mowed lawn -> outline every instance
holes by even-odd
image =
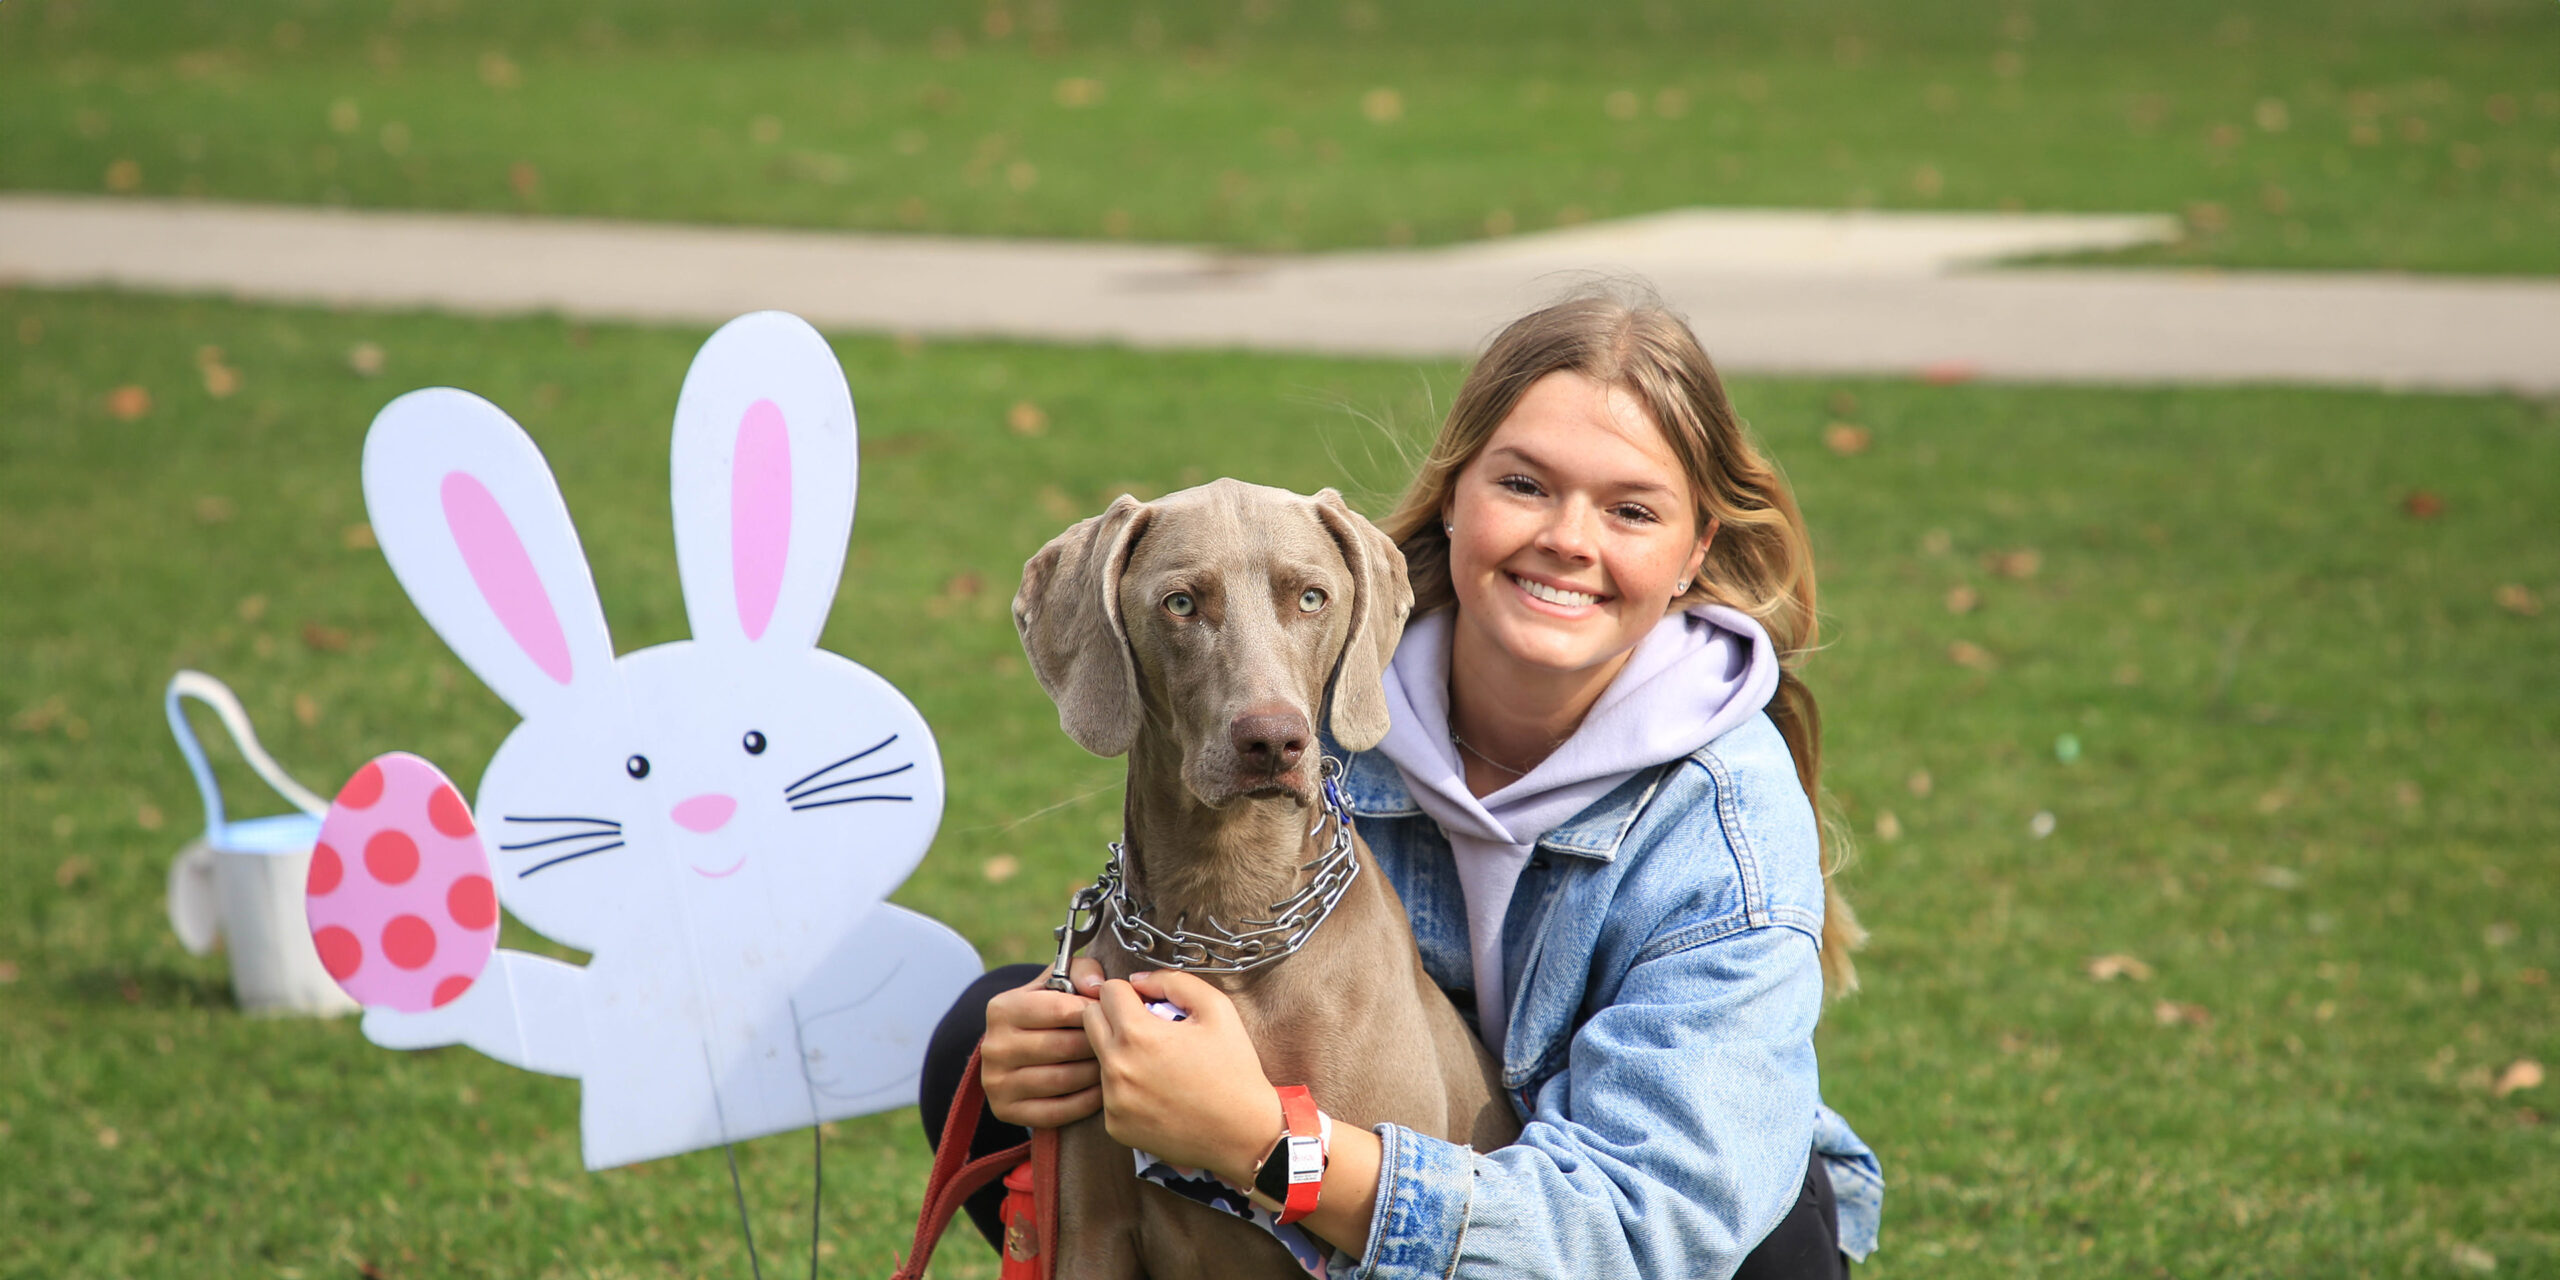
[[[2560,966],[2560,683],[2560,405],[2522,401],[2262,390],[2122,391],[1748,380],[1736,399],[1795,480],[1821,549],[1827,647],[1807,668],[1827,715],[1829,776],[1862,851],[1845,884],[1875,931],[1862,994],[1831,1009],[1822,1038],[1826,1094],[1881,1150],[1892,1185],[1875,1276],[2540,1275],[2560,1267],[2560,1096],[2517,1063],[2560,1064],[2552,971]],[[169,672],[192,665],[233,682],[280,760],[325,793],[376,752],[413,749],[468,782],[514,721],[422,624],[363,533],[357,452],[369,416],[401,389],[450,381],[514,411],[555,463],[623,648],[682,635],[663,470],[671,404],[699,332],[263,309],[204,301],[0,292],[0,910],[0,1274],[107,1276],[593,1276],[748,1273],[723,1161],[709,1152],[591,1176],[577,1162],[577,1087],[454,1050],[402,1055],[369,1047],[351,1022],[249,1021],[229,1006],[223,960],[184,955],[161,917],[165,865],[199,819],[158,705]],[[1117,768],[1072,747],[1021,662],[1005,609],[1022,559],[1124,488],[1146,495],[1225,473],[1307,489],[1338,482],[1376,511],[1458,376],[1447,366],[840,338],[864,436],[862,507],[828,643],[898,683],[933,723],[952,782],[940,841],[898,899],[961,928],[991,961],[1030,957],[1115,828]],[[904,1241],[926,1163],[911,1110],[828,1127],[820,1274],[883,1276]],[[794,1134],[739,1151],[764,1258],[785,1275],[807,1265],[810,1139]],[[238,767],[224,775],[237,809],[276,808]],[[941,1271],[987,1277],[991,1260],[964,1246]],[[359,343],[379,349],[378,377],[350,369]]]
[[[1206,242],[1254,251],[1451,242],[1691,205],[2174,213],[2186,237],[2130,260],[2210,265],[2525,273],[2560,272],[2560,11],[2547,0],[2168,0],[2147,4],[1852,0],[1773,6],[1514,0],[1257,0],[1213,7],[1115,1],[853,6],[747,0],[710,10],[658,1],[458,0],[399,6],[19,0],[0,6],[0,188],[938,232]]]

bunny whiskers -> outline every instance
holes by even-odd
[[[521,817],[510,815],[503,820],[512,824],[526,824],[539,830],[542,824],[575,824],[583,829],[500,846],[503,851],[514,852],[580,841],[606,841],[563,852],[516,873],[520,879],[559,864],[625,846],[621,837],[622,825],[616,820],[591,817]]]
[[[913,802],[912,795],[866,794],[817,799],[819,795],[839,788],[872,782],[908,772],[915,767],[912,761],[865,774],[822,783],[818,780],[840,768],[867,759],[897,742],[899,735],[893,734],[870,747],[832,763],[796,781],[785,788],[786,801],[796,811],[869,801]]]

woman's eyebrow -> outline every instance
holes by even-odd
[[[1675,494],[1676,490],[1672,487],[1650,479],[1627,479],[1605,482],[1598,486],[1602,490],[1624,496],[1638,497],[1667,498]],[[1499,461],[1506,457],[1534,471],[1549,472],[1555,470],[1539,458],[1515,445],[1507,444],[1488,450],[1487,457]]]

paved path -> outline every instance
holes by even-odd
[[[1734,372],[1876,374],[2099,383],[2281,383],[2560,394],[2560,280],[2092,269],[1987,269],[1972,265],[1993,257],[2140,242],[2165,232],[2161,219],[1689,212],[1438,249],[1249,257],[1187,247],[985,240],[16,195],[0,197],[0,282],[223,294],[264,301],[495,313],[551,311],[602,319],[710,325],[750,309],[780,307],[837,330],[1415,357],[1463,357],[1501,323],[1595,269],[1648,276],[1691,318],[1721,366]]]

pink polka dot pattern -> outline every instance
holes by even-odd
[[[307,885],[306,916],[324,966],[350,996],[366,1006],[420,1012],[448,1003],[470,989],[496,947],[498,909],[488,856],[460,795],[431,763],[408,753],[390,753],[365,765],[340,794],[324,820]]]

